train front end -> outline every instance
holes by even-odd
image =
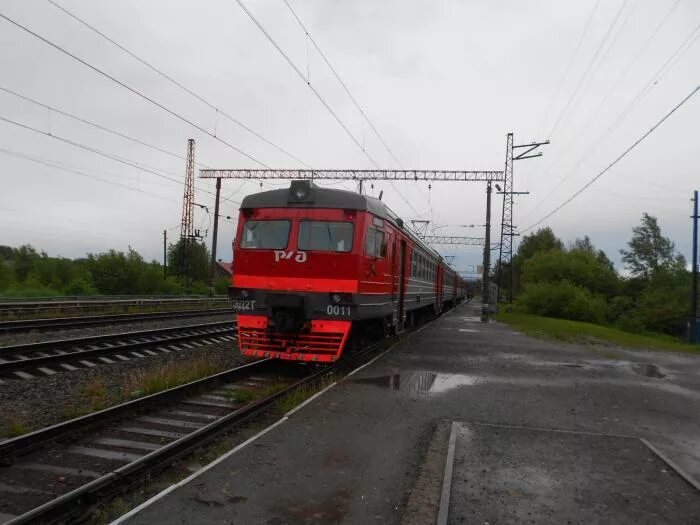
[[[358,249],[361,245],[361,232],[356,223],[358,211],[344,206],[343,191],[322,189],[306,181],[293,181],[290,188],[259,193],[246,197],[242,203],[234,249],[233,282],[229,295],[238,319],[239,348],[244,355],[254,357],[268,357],[298,361],[333,362],[340,358],[349,335],[352,323],[353,300],[358,288]]]

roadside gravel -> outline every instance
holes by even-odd
[[[88,407],[101,408],[125,401],[134,377],[157,371],[169,365],[204,361],[214,369],[213,373],[244,363],[247,359],[240,355],[235,341],[207,345],[177,352],[166,353],[122,362],[25,380],[11,380],[5,379],[0,381],[0,440],[8,436],[12,430],[24,432],[44,427],[76,416]]]

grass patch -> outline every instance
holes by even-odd
[[[612,344],[624,347],[679,351],[691,353],[700,353],[700,346],[681,342],[672,337],[661,334],[634,334],[613,328],[594,324],[518,313],[502,312],[494,316],[499,320],[528,335],[540,338],[574,343],[595,344]]]
[[[276,402],[275,406],[275,410],[279,413],[283,414],[291,410],[299,405],[318,392],[322,390],[335,381],[337,380],[334,374],[330,374],[311,384],[302,386]]]
[[[134,373],[123,387],[124,397],[134,398],[155,393],[205,377],[212,375],[218,371],[217,367],[206,358],[190,359],[185,362],[175,362],[169,363],[155,370],[144,371],[140,370]]]
[[[63,413],[64,417],[70,419],[94,412],[105,408],[116,401],[110,397],[102,377],[97,376],[92,378],[79,390],[77,403],[65,406]]]
[[[229,398],[235,403],[240,404],[246,404],[253,400],[254,396],[252,392],[248,390],[235,390],[229,394]]]
[[[4,420],[3,425],[3,436],[10,438],[20,436],[29,433],[32,429],[24,422],[15,417],[9,417]]]

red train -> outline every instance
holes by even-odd
[[[322,188],[308,181],[293,181],[290,187],[246,196],[242,203],[234,247],[233,284],[229,294],[238,317],[239,346],[244,355],[306,361],[331,362],[340,358],[352,326],[358,324],[372,325],[386,331],[399,332],[418,315],[425,313],[437,314],[465,298],[468,285],[444,261],[438,254],[404,226],[403,221],[378,199],[343,190]]]

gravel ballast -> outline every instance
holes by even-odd
[[[12,432],[24,432],[38,429],[68,419],[86,411],[86,407],[96,400],[102,405],[96,408],[101,408],[127,400],[135,377],[148,374],[173,364],[180,363],[205,362],[213,368],[212,374],[243,363],[247,360],[239,352],[235,342],[223,342],[183,350],[103,365],[31,379],[0,379],[0,405],[3,409],[0,418],[0,439],[5,438]]]

